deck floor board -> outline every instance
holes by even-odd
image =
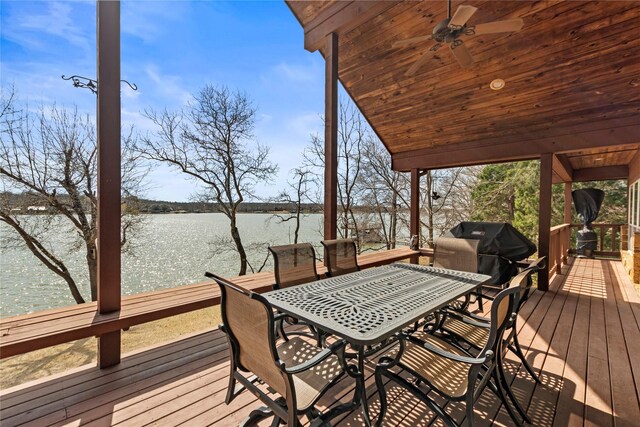
[[[535,292],[521,312],[518,323],[520,340],[527,359],[541,376],[542,384],[536,385],[515,356],[509,354],[506,361],[508,380],[537,426],[636,425],[640,414],[640,298],[617,261],[575,259],[562,275],[557,276],[549,292]],[[142,426],[147,425],[236,426],[260,403],[248,392],[243,393],[229,405],[224,404],[228,371],[228,353],[224,336],[217,330],[210,330],[126,355],[119,366],[104,370],[86,367],[0,391],[0,425],[5,426],[23,425],[44,426]],[[383,426],[440,426],[442,422],[416,398],[392,382],[387,382],[389,409]],[[511,425],[510,419],[496,397],[487,389],[475,406],[474,421],[479,425]],[[321,408],[348,401],[353,394],[353,385],[347,376],[318,403]],[[372,416],[377,416],[380,408],[372,373],[375,359],[368,362],[367,393]],[[337,426],[363,426],[361,412],[357,410],[338,418]],[[459,421],[464,421],[464,405],[455,402],[446,408]]]

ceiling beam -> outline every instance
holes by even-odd
[[[636,180],[640,179],[640,149],[638,149],[636,153],[629,163],[629,175],[628,179],[630,184],[634,183]]]
[[[553,172],[557,175],[560,180],[559,182],[572,182],[573,169],[566,155],[562,154],[557,154],[553,156]]]
[[[399,1],[354,1],[345,6],[342,2],[335,2],[327,12],[320,14],[305,27],[304,44],[304,48],[310,52],[314,52],[323,47],[327,35],[331,33],[343,34],[370,20],[390,8],[399,3]]]
[[[573,179],[574,182],[609,180],[628,179],[629,175],[629,167],[626,165],[618,165],[614,166],[607,166],[591,168],[578,169],[574,170]]]
[[[636,118],[635,122],[620,124],[616,120],[606,121],[611,127],[594,130],[585,130],[578,127],[567,129],[567,133],[563,135],[550,136],[534,139],[536,135],[521,135],[519,140],[505,143],[504,138],[497,138],[436,147],[392,154],[392,170],[406,172],[413,168],[434,169],[527,160],[539,158],[542,153],[559,153],[640,143],[640,125]],[[591,124],[587,127],[592,129],[597,126]]]

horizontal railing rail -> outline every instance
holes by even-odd
[[[626,227],[627,223],[594,223],[590,225],[598,235],[598,249],[594,252],[594,256],[620,257],[621,227]],[[571,250],[575,252],[575,234],[578,230],[583,228],[583,224],[571,224],[571,233],[570,240]]]
[[[220,304],[220,290],[211,282],[204,282],[122,297],[122,308],[114,313],[99,314],[95,302],[42,311],[0,319],[0,359],[64,343],[117,331],[141,324]],[[358,263],[363,268],[368,268],[408,259],[416,259],[423,254],[406,247],[364,254],[358,257]],[[255,292],[264,292],[271,289],[275,279],[272,271],[231,278],[234,283]],[[323,265],[318,264],[318,272],[323,275],[326,270]],[[428,255],[428,250],[423,252]]]
[[[550,229],[550,241],[549,256],[547,261],[549,269],[549,274],[550,278],[554,274],[561,272],[561,267],[567,263],[569,252],[570,236],[571,224],[568,223],[555,226]]]

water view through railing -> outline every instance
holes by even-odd
[[[210,270],[226,276],[238,275],[239,265],[237,254],[230,245],[228,219],[221,214],[187,214],[147,215],[141,232],[130,237],[134,249],[122,255],[122,293],[126,295],[203,281],[205,271]],[[65,281],[42,265],[23,244],[1,249],[2,271],[0,281],[0,312],[2,317],[75,304]],[[293,239],[293,222],[279,223],[271,214],[240,214],[238,218],[240,232],[251,263],[258,268],[265,260],[268,245],[290,243]],[[65,260],[85,299],[90,300],[87,268],[84,250],[73,250],[73,230],[57,229],[48,240],[48,245]],[[300,236],[301,241],[309,241],[320,246],[322,215],[312,214],[304,217],[301,225]],[[0,232],[4,239],[14,232],[6,226],[0,226]]]

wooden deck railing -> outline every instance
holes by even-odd
[[[551,228],[550,237],[550,243],[548,263],[549,269],[549,276],[551,276],[557,272],[559,272],[562,265],[567,263],[567,259],[569,251],[571,224],[563,224]]]
[[[123,297],[121,310],[107,314],[98,314],[94,302],[0,319],[0,359],[80,339],[113,332],[133,326],[220,304],[220,290],[210,282],[204,282]],[[358,263],[363,269],[430,254],[429,250],[416,251],[403,247],[396,249],[365,254],[358,257]],[[271,289],[274,279],[272,271],[231,278],[234,283],[256,292],[264,292]],[[326,270],[320,263],[317,271],[323,275]]]
[[[594,255],[599,256],[611,256],[615,257],[620,256],[620,240],[621,242],[620,231],[622,226],[627,226],[627,224],[613,223],[595,223],[591,226],[598,235],[598,249],[594,251]],[[571,234],[570,239],[573,250],[575,248],[575,232],[584,226],[581,224],[571,224]]]

